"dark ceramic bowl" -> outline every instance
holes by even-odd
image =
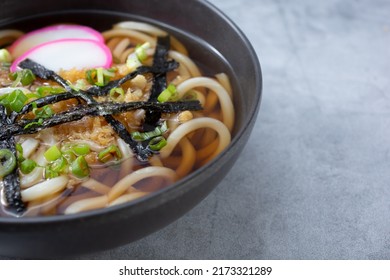
[[[11,0],[2,0],[0,4],[0,29],[11,27],[26,31],[52,23],[71,22],[89,25],[97,29],[104,30],[110,28],[114,22],[131,19],[147,21],[165,28],[182,40],[189,49],[191,56],[206,68],[210,68],[213,72],[224,71],[231,77],[235,95],[236,122],[231,145],[214,160],[184,179],[165,189],[138,201],[104,209],[74,215],[64,216],[26,218],[0,218],[0,255],[25,258],[47,258],[73,255],[112,248],[141,238],[167,225],[187,212],[203,199],[221,180],[233,165],[248,139],[254,124],[260,104],[262,87],[262,78],[259,62],[253,49],[243,33],[224,15],[217,9],[205,1],[159,0],[120,0],[116,1],[96,0],[37,0],[33,1]]]

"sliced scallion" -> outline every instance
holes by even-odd
[[[50,166],[46,166],[45,169],[45,178],[47,179],[51,179],[59,176],[60,175],[59,172],[56,172],[52,170]]]
[[[17,158],[19,162],[20,160],[20,162],[24,160],[23,153],[23,148],[21,144],[20,143],[16,143],[15,147],[17,152]]]
[[[149,148],[154,151],[160,151],[163,147],[167,145],[167,141],[164,137],[160,136],[158,137],[152,138],[149,143]]]
[[[72,162],[71,166],[71,170],[74,176],[78,177],[79,178],[84,178],[88,176],[89,176],[90,172],[88,164],[85,159],[84,156],[79,156]]]
[[[50,166],[51,170],[55,172],[60,173],[65,171],[68,165],[67,166],[67,161],[62,155],[61,157],[51,163]]]
[[[155,137],[160,136],[165,133],[168,129],[166,120],[161,126],[156,127],[153,131],[143,132],[134,132],[131,134],[132,138],[136,141],[143,141],[148,140]]]
[[[23,86],[25,86],[30,85],[36,78],[32,71],[29,69],[23,69],[23,70],[12,73],[9,74],[10,79],[14,81],[12,84],[12,87],[15,87],[19,85],[20,82]]]
[[[20,112],[23,107],[28,99],[28,98],[21,89],[16,89],[10,93],[5,96],[0,102],[3,105],[9,110],[16,112]]]
[[[108,147],[100,152],[99,151],[98,157],[99,161],[105,163],[113,159],[115,159],[117,160],[122,158],[122,154],[118,147],[116,145],[112,145]]]
[[[58,87],[44,86],[40,86],[42,87],[38,87],[36,91],[41,96],[39,97],[43,97],[49,95],[57,94],[65,92],[65,89],[63,88]]]
[[[45,157],[47,161],[51,162],[56,160],[60,158],[61,156],[61,152],[56,145],[54,145],[48,149],[44,154],[44,158]]]
[[[163,90],[157,98],[158,101],[160,102],[175,101],[178,99],[178,95],[177,92],[176,87],[174,84],[170,84],[165,90]]]
[[[10,149],[0,149],[0,176],[1,178],[8,175],[9,174],[15,169],[17,161],[15,156]]]
[[[124,96],[125,94],[123,89],[121,88],[114,88],[110,90],[109,94],[111,99],[115,101],[122,101],[124,100]]]
[[[89,153],[90,153],[90,149],[89,145],[80,143],[81,144],[75,144],[72,146],[72,150],[73,150],[75,154],[79,156],[86,155]]]
[[[8,50],[6,49],[0,49],[0,62],[3,63],[10,63],[12,61],[12,57]]]
[[[86,73],[86,79],[91,85],[104,86],[109,82],[111,78],[115,76],[115,69],[113,68],[109,69],[105,69],[101,67],[99,67],[99,68],[87,70]]]
[[[147,49],[150,48],[150,43],[148,42],[143,43],[145,44],[139,45],[135,48],[135,53],[137,57],[140,62],[144,62],[147,58],[148,57],[147,53]]]
[[[34,160],[28,159],[24,159],[20,164],[20,169],[23,174],[28,174],[32,172],[35,168],[36,166],[37,168],[37,164]]]

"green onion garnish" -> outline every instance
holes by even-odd
[[[23,70],[12,73],[9,74],[10,79],[14,81],[12,84],[12,87],[15,87],[19,85],[20,82],[23,86],[25,86],[30,85],[36,78],[32,71],[29,69],[23,69]]]
[[[113,68],[109,69],[105,69],[101,67],[100,67],[96,69],[91,69],[86,71],[86,78],[87,80],[91,85],[104,86],[109,82],[111,78],[115,76],[115,69]]]
[[[54,178],[59,176],[59,173],[52,170],[50,166],[46,166],[45,169],[45,178],[48,179]]]
[[[148,140],[155,137],[163,135],[168,129],[166,120],[161,126],[156,127],[153,131],[143,132],[135,132],[131,133],[132,138],[136,141],[143,141]]]
[[[7,149],[0,149],[0,176],[1,178],[8,175],[9,174],[15,169],[17,160],[16,159],[15,155],[13,154],[11,150]]]
[[[170,84],[165,90],[163,90],[157,98],[157,99],[159,102],[176,101],[178,98],[178,96],[176,88],[174,84]]]
[[[48,118],[52,116],[53,116],[54,112],[49,105],[46,105],[41,108],[33,108],[32,112],[33,112],[37,119],[38,118],[44,118],[42,119]]]
[[[115,101],[122,101],[124,100],[124,96],[125,94],[123,89],[121,88],[114,88],[110,90],[109,94],[111,99]]]
[[[85,156],[80,156],[75,160],[73,161],[71,165],[72,174],[79,178],[83,178],[89,176],[90,172],[89,167],[84,157]]]
[[[2,63],[6,62],[4,63],[10,63],[12,61],[12,57],[8,50],[6,49],[0,49],[0,62]]]
[[[62,155],[68,162],[69,163],[70,163],[76,159],[76,157],[75,153],[71,150],[65,150],[61,149],[62,153]]]
[[[88,155],[86,154],[90,153],[90,149],[89,145],[80,143],[81,144],[74,144],[72,147],[72,149],[76,155],[80,156],[83,155]]]
[[[118,147],[116,145],[112,145],[98,153],[98,157],[99,161],[105,163],[114,158],[117,160],[122,158],[122,154]]]
[[[129,55],[126,61],[126,66],[130,69],[128,70],[133,71],[138,67],[142,65],[142,64],[138,58],[135,53],[133,53]]]
[[[63,88],[58,87],[44,86],[40,86],[42,87],[38,87],[37,90],[36,90],[40,97],[43,97],[49,95],[57,94],[65,92],[65,89]]]
[[[152,138],[149,143],[149,148],[154,151],[160,151],[163,147],[167,145],[167,141],[164,137],[160,136],[158,137]]]
[[[44,157],[45,157],[47,161],[51,162],[56,160],[60,158],[61,156],[61,152],[56,145],[55,145],[51,147],[44,153]]]
[[[16,89],[1,99],[0,104],[4,105],[7,109],[16,112],[20,112],[23,107],[28,99],[27,97],[22,90],[18,89]]]
[[[28,174],[32,172],[35,168],[37,165],[38,164],[34,161],[30,159],[24,159],[20,164],[20,169],[23,174]]]
[[[42,125],[43,121],[43,119],[41,118],[37,121],[31,122],[24,126],[24,129],[27,129],[33,126],[38,126]]]
[[[24,161],[25,158],[23,156],[23,148],[21,144],[20,143],[16,143],[15,147],[17,152],[17,158],[19,162]]]
[[[147,52],[146,52],[149,47],[150,49],[150,44],[149,42],[145,42],[144,44],[136,46],[135,51],[135,53],[137,57],[140,62],[144,62],[148,57]]]
[[[67,160],[62,156],[50,164],[50,166],[51,170],[57,173],[60,173],[66,170],[67,166]]]

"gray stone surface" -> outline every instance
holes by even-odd
[[[95,259],[343,259],[390,259],[390,186],[390,9],[390,1],[337,0],[323,1],[298,0],[294,1],[268,0],[255,1],[231,0],[211,0],[214,4],[232,18],[248,37],[257,51],[264,73],[264,89],[263,100],[256,126],[248,144],[232,171],[213,193],[186,216],[162,230],[132,244],[114,250],[83,256]]]
[[[165,228],[137,242],[113,250],[81,256],[85,259],[390,259],[390,186],[390,57],[390,1],[384,0],[274,1],[212,0],[212,2],[236,22],[253,44],[261,61],[264,77],[264,89],[263,100],[256,126],[248,144],[233,169],[213,193],[184,217]]]

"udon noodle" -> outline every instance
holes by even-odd
[[[158,27],[140,22],[119,22],[110,30],[102,32],[104,42],[111,52],[113,61],[110,69],[105,69],[103,78],[109,79],[105,85],[97,85],[102,89],[109,81],[119,80],[137,69],[129,65],[129,60],[143,48],[143,58],[138,60],[139,66],[154,67],[159,38],[170,37],[170,47],[164,58],[167,63],[178,62],[177,67],[164,73],[162,90],[168,95],[168,100],[154,102],[183,102],[198,100],[201,106],[200,110],[185,109],[173,112],[161,112],[151,129],[144,126],[150,110],[143,108],[111,113],[110,120],[102,113],[88,114],[78,119],[41,127],[60,116],[64,116],[76,108],[91,110],[92,105],[110,102],[127,104],[150,101],[156,77],[152,70],[139,73],[118,87],[112,88],[108,96],[96,95],[88,98],[81,96],[60,100],[41,107],[38,102],[27,110],[17,108],[23,115],[12,112],[12,106],[6,102],[16,90],[28,98],[22,102],[24,107],[52,95],[65,96],[67,89],[52,80],[36,77],[29,85],[17,84],[10,73],[8,61],[0,61],[0,102],[3,113],[2,127],[6,130],[16,124],[22,132],[7,136],[5,131],[0,138],[1,151],[13,151],[16,159],[16,169],[0,176],[1,209],[0,216],[28,216],[72,214],[119,204],[135,200],[161,189],[186,176],[215,157],[229,145],[234,122],[233,94],[228,75],[221,73],[206,77],[189,55],[185,46],[177,39]],[[73,69],[61,70],[57,73],[69,86],[73,92],[82,91],[88,92],[89,88],[97,87],[93,78],[100,72],[87,72],[92,69]],[[137,155],[126,139],[113,128],[112,123],[120,124],[133,139],[149,152],[146,160]],[[18,30],[2,30],[0,34],[0,46],[6,48],[24,33]],[[15,192],[14,197],[20,196],[23,205],[17,211],[13,211],[8,192]],[[0,167],[4,169],[8,159],[4,153],[0,158]],[[19,181],[16,185],[8,186],[12,173],[16,174],[13,180]],[[20,123],[27,124],[20,129]],[[44,95],[38,93],[46,90]]]

